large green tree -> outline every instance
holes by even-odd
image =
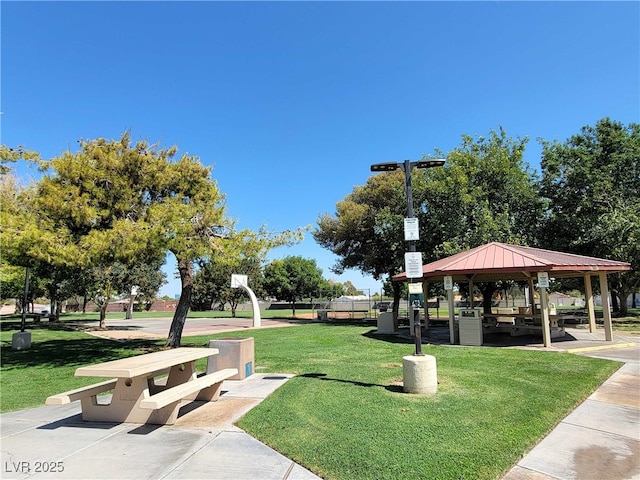
[[[534,244],[538,227],[543,217],[543,203],[538,194],[538,179],[522,158],[528,139],[512,139],[501,129],[483,137],[462,136],[462,144],[447,154],[445,167],[424,170],[414,169],[411,176],[415,216],[419,219],[420,239],[417,243],[417,250],[422,252],[425,263],[492,241],[499,241],[523,244]],[[364,186],[358,186],[337,205],[335,215],[323,214],[318,219],[318,228],[312,233],[317,242],[339,257],[333,271],[340,272],[347,268],[356,268],[380,280],[404,270],[404,254],[408,249],[404,237],[403,220],[407,214],[404,173],[400,170],[370,176]],[[394,307],[396,311],[400,297],[401,286],[393,283]]]
[[[631,263],[632,271],[609,276],[612,289],[620,301],[614,301],[614,308],[625,315],[627,310],[626,300],[629,294],[637,290],[640,285],[640,124],[632,123],[627,126],[605,117],[593,126],[586,126],[577,134],[564,141],[543,141],[542,166],[543,174],[542,193],[550,202],[549,217],[545,227],[545,243],[548,247],[568,252],[623,261]]]
[[[539,177],[523,159],[528,138],[510,138],[501,127],[497,132],[492,130],[487,137],[462,136],[462,144],[447,155],[447,165],[441,169],[435,169],[417,193],[423,214],[421,218],[421,237],[425,239],[424,243],[426,263],[494,241],[522,245],[537,245],[539,241],[539,232],[544,219],[545,202],[540,196]],[[490,312],[492,297],[495,291],[507,287],[501,283],[476,283],[482,294],[485,311]],[[473,292],[465,292],[468,298],[472,298]],[[466,285],[460,285],[464,295]]]
[[[234,223],[226,214],[224,197],[211,177],[211,169],[201,164],[198,158],[184,154],[176,159],[177,147],[165,149],[142,140],[133,143],[128,131],[117,140],[97,139],[80,141],[77,153],[69,151],[42,164],[51,171],[39,181],[32,201],[17,202],[16,212],[24,205],[25,220],[14,212],[2,217],[8,248],[11,264],[23,265],[28,261],[45,262],[58,266],[97,270],[104,282],[103,291],[107,299],[114,286],[111,272],[116,264],[131,269],[144,263],[153,264],[154,258],[163,258],[167,249],[175,255],[182,284],[181,296],[168,335],[167,346],[178,346],[191,301],[194,262],[216,255],[236,255],[242,246],[257,245],[264,249],[297,241],[301,235],[301,230],[272,234],[263,229],[257,232],[234,230]],[[0,153],[10,161],[26,152],[3,148]]]
[[[313,259],[308,259],[298,256],[289,256],[282,259],[273,261],[264,268],[264,287],[267,294],[272,296],[279,300],[290,302],[292,306],[293,314],[295,317],[295,304],[296,300],[306,297],[312,297],[316,295],[324,281],[321,270]]]
[[[21,309],[27,309],[28,305],[22,305],[24,294],[26,269],[30,271],[28,302],[32,302],[35,295],[43,294],[45,288],[50,292],[55,285],[49,278],[44,278],[43,273],[52,271],[54,263],[59,259],[63,261],[73,257],[67,250],[60,252],[60,256],[56,257],[56,243],[58,239],[50,221],[42,216],[34,215],[34,200],[38,194],[34,186],[22,187],[7,165],[3,165],[0,177],[0,246],[0,262],[5,273],[18,266],[21,273],[21,287],[16,291],[16,281],[9,283],[4,281],[16,276],[4,276],[2,287],[4,297],[10,287]],[[15,151],[1,145],[0,153],[3,163],[9,161],[32,160],[38,156],[32,153],[26,158],[22,158],[22,150]]]
[[[544,203],[539,196],[539,178],[524,160],[523,156],[528,138],[510,138],[501,127],[498,132],[492,130],[487,137],[462,136],[462,144],[447,155],[446,167],[433,169],[426,182],[419,184],[415,197],[421,213],[421,238],[426,257],[430,261],[494,241],[526,245],[537,244],[538,231],[544,217]]]
[[[118,280],[123,275],[113,273],[121,269],[131,270],[143,264],[158,264],[158,259],[164,258],[164,241],[162,229],[152,223],[150,208],[158,197],[157,185],[161,182],[170,158],[174,155],[176,149],[162,150],[143,141],[133,143],[127,131],[119,140],[81,140],[77,152],[67,151],[42,164],[47,167],[47,172],[36,185],[36,191],[29,215],[39,220],[41,231],[54,233],[55,241],[49,242],[42,240],[34,242],[38,261],[47,263],[54,267],[50,276],[55,280],[54,285],[60,285],[60,280],[76,271],[94,270],[93,278],[100,279],[101,323],[104,327],[106,308],[111,295],[118,291]]]

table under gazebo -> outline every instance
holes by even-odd
[[[422,269],[422,279],[412,279],[422,282],[423,297],[428,298],[428,284],[442,282],[446,279],[454,283],[469,283],[470,298],[473,298],[473,283],[511,280],[528,282],[530,292],[534,292],[534,286],[539,278],[570,278],[580,277],[584,279],[586,306],[589,329],[593,333],[596,328],[595,305],[591,280],[594,275],[598,276],[600,285],[605,335],[606,342],[613,339],[607,274],[630,270],[630,263],[522,246],[494,242],[424,265]],[[551,346],[551,333],[549,307],[547,299],[547,287],[540,283],[540,309],[537,313],[535,302],[531,301],[531,311],[522,312],[523,317],[538,318],[545,348]],[[453,290],[448,288],[450,342],[455,344],[455,324]],[[410,281],[405,272],[392,277],[392,281]],[[517,315],[513,315],[515,323]]]

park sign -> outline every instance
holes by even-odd
[[[414,241],[419,240],[419,229],[418,218],[412,217],[408,218],[404,218],[404,231],[405,241]]]
[[[537,273],[538,281],[538,286],[541,288],[549,288],[550,285],[549,280],[548,272],[539,272]]]
[[[422,252],[405,252],[405,269],[407,278],[423,278],[422,265]]]

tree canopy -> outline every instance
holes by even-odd
[[[317,294],[324,281],[322,275],[322,270],[318,268],[314,259],[308,259],[298,256],[289,256],[282,259],[273,261],[264,268],[264,288],[267,294],[274,297],[279,300],[290,302],[292,304],[293,314],[295,317],[295,301],[304,297],[312,297]]]
[[[434,169],[415,195],[422,212],[421,227],[422,247],[428,262],[494,241],[526,245],[537,243],[538,232],[544,216],[545,205],[539,194],[539,180],[537,174],[522,160],[528,138],[509,138],[502,127],[498,132],[492,130],[487,138],[462,135],[462,144],[447,155],[445,167]]]
[[[97,269],[104,283],[103,294],[107,298],[114,281],[121,279],[112,275],[117,265],[130,270],[144,264],[153,265],[164,259],[167,250],[175,254],[181,279],[182,291],[167,339],[167,346],[178,346],[190,304],[193,285],[193,266],[196,261],[218,255],[236,255],[246,247],[255,252],[299,241],[302,230],[271,233],[262,228],[257,232],[235,230],[233,220],[226,215],[224,197],[211,177],[211,169],[201,164],[198,158],[184,154],[176,159],[177,147],[163,148],[142,140],[133,143],[129,132],[125,132],[119,140],[100,139],[79,141],[79,151],[68,151],[48,161],[37,160],[48,171],[33,189],[26,189],[12,197],[11,208],[2,213],[2,231],[3,255],[11,265],[47,264],[56,268]],[[0,153],[10,161],[28,153],[3,147]]]
[[[544,230],[545,234],[544,243],[550,248],[573,253],[617,260],[631,263],[631,271],[612,275],[610,282],[613,290],[620,299],[619,310],[626,312],[626,297],[640,286],[640,124],[633,123],[625,127],[622,123],[603,118],[594,126],[587,126],[564,142],[543,142],[542,165],[542,195],[549,200],[549,217]]]
[[[414,215],[419,219],[420,239],[416,245],[426,263],[490,241],[501,241],[526,244],[535,241],[537,229],[543,216],[544,205],[539,196],[537,177],[522,160],[527,139],[512,139],[501,129],[485,137],[462,136],[462,144],[447,155],[447,164],[443,167],[424,170],[414,169],[411,176],[414,207]],[[407,250],[403,224],[407,209],[404,173],[400,170],[370,176],[365,185],[357,187],[338,204],[334,215],[322,214],[313,235],[317,242],[339,257],[333,270],[339,273],[348,268],[356,268],[379,279],[390,277],[404,269],[404,254]],[[394,284],[394,309],[399,301],[400,285]]]

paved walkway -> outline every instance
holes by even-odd
[[[81,423],[79,405],[48,406],[0,415],[2,460],[0,478],[118,479],[196,479],[269,480],[318,479],[314,474],[238,429],[233,423],[288,379],[289,375],[257,374],[242,381],[224,382],[223,393],[218,402],[203,405],[191,412],[185,412],[174,426],[146,426],[127,424]],[[551,349],[619,361],[625,364],[524,457],[504,476],[502,480],[640,480],[640,347],[636,338],[615,335],[614,342],[605,342],[601,331],[592,334],[583,328],[568,329],[566,341],[553,341]],[[242,322],[250,334],[251,319],[188,319],[184,334],[211,333],[237,329]],[[167,335],[167,319],[157,320],[158,325],[145,319],[126,329],[112,323],[111,338],[130,338],[137,334]],[[517,345],[524,340],[520,337],[514,345],[503,345],[509,348],[545,349],[541,344]],[[436,343],[435,329],[423,337],[424,342]],[[38,467],[49,472],[35,472]]]
[[[98,329],[99,321],[78,321],[77,324],[89,329],[87,333],[100,337],[118,340],[124,340],[132,338],[149,339],[166,339],[168,334],[172,319],[168,317],[159,317],[159,318],[110,319],[106,320],[107,330]],[[253,318],[206,318],[189,317],[185,323],[182,335],[184,337],[192,335],[202,335],[245,330],[249,331],[253,328]],[[304,320],[261,319],[261,328],[289,327],[309,322]]]
[[[291,375],[255,374],[242,381],[224,381],[221,398],[214,403],[194,402],[200,406],[193,411],[182,413],[175,425],[169,426],[99,423],[82,423],[79,402],[60,406],[48,406],[3,414],[0,418],[2,459],[0,477],[4,479],[21,479],[25,478],[151,480],[167,479],[282,480],[310,480],[319,478],[299,465],[258,441],[232,424],[286,381]]]
[[[504,476],[502,480],[640,480],[640,349],[638,345],[628,346],[634,339],[614,336],[615,343],[604,342],[600,335],[585,332],[577,342],[562,342],[567,350],[577,354],[623,362],[623,366],[569,415],[548,435],[525,456]]]

